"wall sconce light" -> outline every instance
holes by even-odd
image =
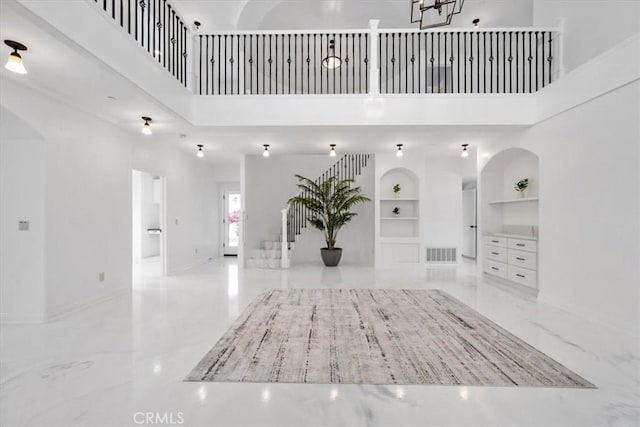
[[[197,147],[198,147],[197,156],[197,157],[201,158],[204,157],[203,146],[202,144],[198,144]]]
[[[141,117],[144,122],[144,124],[142,130],[142,134],[147,135],[152,135],[152,130],[151,132],[150,124],[152,121],[151,117],[143,116]]]
[[[18,51],[26,51],[27,47],[21,43],[11,40],[4,40],[5,44],[14,50],[9,56],[8,60],[5,66],[6,69],[19,74],[28,74],[24,66],[22,58]]]
[[[403,156],[403,152],[402,150],[403,144],[397,144],[397,150],[396,155],[397,157],[401,157]]]
[[[463,149],[461,153],[461,157],[465,158],[469,156],[468,145],[470,144],[462,144]]]
[[[335,150],[336,144],[330,144],[330,151],[329,156],[332,157],[336,157],[336,152]]]
[[[270,155],[269,148],[269,144],[263,144],[264,148],[263,155],[263,157],[269,157]]]

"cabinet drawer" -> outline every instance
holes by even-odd
[[[509,238],[507,247],[509,248],[526,251],[532,252],[536,252],[537,248],[537,242],[532,240],[526,240]]]
[[[536,288],[536,271],[531,270],[510,265],[508,268],[508,279],[512,281],[529,287]]]
[[[484,254],[486,258],[504,263],[508,262],[507,261],[507,249],[495,246],[486,245],[484,249]]]
[[[502,247],[506,247],[507,245],[507,238],[488,236],[484,236],[484,244],[487,245]]]
[[[532,252],[528,252],[514,249],[508,249],[508,264],[533,270],[536,270],[537,262],[537,257],[536,253]]]
[[[507,279],[507,266],[506,264],[486,259],[485,262],[485,271],[486,273],[501,277]]]

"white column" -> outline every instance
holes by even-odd
[[[288,246],[287,223],[287,209],[281,209],[282,229],[282,234],[281,249],[281,268],[285,269],[289,269]]]
[[[370,61],[369,62],[369,80],[370,84],[368,94],[375,95],[379,94],[379,83],[380,79],[379,70],[378,45],[378,30],[379,20],[369,20],[369,27],[370,30],[369,35],[371,40],[370,45],[371,50],[369,54]]]

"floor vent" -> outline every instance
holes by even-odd
[[[426,263],[457,263],[457,248],[440,248],[426,247]]]

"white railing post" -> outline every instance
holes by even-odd
[[[287,209],[281,209],[282,229],[282,234],[281,249],[281,268],[285,269],[289,269],[288,246],[287,223]]]
[[[379,94],[379,83],[380,79],[379,70],[378,45],[378,30],[379,20],[369,20],[369,34],[371,41],[369,44],[371,50],[369,56],[370,59],[369,64],[369,83],[368,94],[375,95]]]

